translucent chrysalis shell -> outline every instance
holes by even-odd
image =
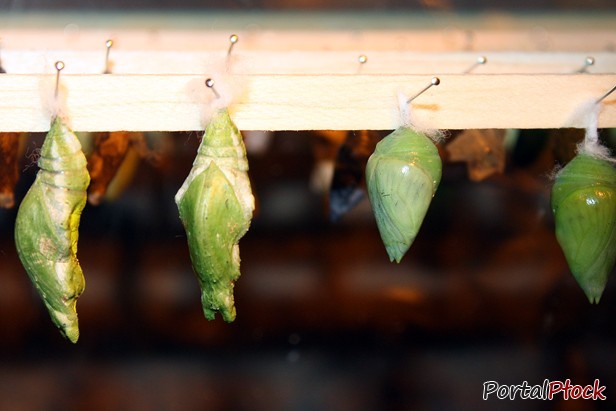
[[[551,205],[555,217],[556,235],[572,273],[591,303],[598,303],[605,287],[607,280],[616,260],[616,169],[608,161],[585,154],[577,154],[558,174],[552,190]]]
[[[438,150],[428,137],[407,127],[400,127],[378,143],[374,152],[369,159],[366,168],[366,176],[368,192],[381,237],[391,261],[399,262],[412,244],[420,228],[428,208],[440,182],[442,165]]]
[[[225,321],[232,322],[236,316],[233,292],[234,284],[240,275],[239,241],[249,228],[254,208],[254,199],[247,173],[248,165],[245,148],[241,134],[230,118],[227,109],[222,109],[216,113],[206,129],[190,173],[175,197],[181,220],[186,231],[192,264],[200,283],[202,291],[201,299],[205,317],[210,320],[215,319],[215,313],[219,310]]]
[[[86,190],[90,180],[87,170],[86,158],[82,151],[80,143],[76,136],[60,119],[55,118],[42,146],[38,163],[40,169],[33,184],[24,198],[19,208],[15,225],[15,238],[17,251],[24,267],[46,306],[54,323],[71,342],[76,342],[79,336],[78,321],[76,310],[76,303],[85,286],[84,276],[76,256],[79,224],[82,211],[86,203]]]

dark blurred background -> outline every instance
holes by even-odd
[[[333,160],[337,146],[323,133],[275,132],[266,148],[249,152],[250,175],[259,206],[250,230],[241,241],[242,275],[235,288],[238,317],[233,324],[205,320],[201,310],[198,284],[191,269],[186,240],[173,198],[191,167],[200,132],[148,135],[156,161],[133,157],[132,167],[124,171],[124,182],[100,207],[86,206],[81,222],[78,254],[86,277],[86,290],[78,304],[81,338],[75,346],[59,335],[19,262],[12,237],[17,208],[0,211],[0,410],[485,410],[586,410],[615,409],[616,394],[616,278],[611,279],[599,305],[591,306],[571,275],[555,238],[549,196],[553,168],[570,160],[571,149],[562,151],[564,136],[552,130],[522,130],[507,151],[506,171],[479,182],[469,181],[465,164],[445,161],[442,182],[415,243],[400,265],[389,263],[367,199],[336,223],[328,222],[327,192],[315,171]],[[613,0],[575,1],[464,1],[442,0],[406,1],[326,1],[247,0],[225,1],[102,1],[0,0],[2,11],[36,11],[54,9],[184,9],[208,7],[235,10],[330,9],[392,10],[396,9],[465,11],[477,9],[528,10],[614,10]],[[544,379],[561,380],[569,378],[574,384],[589,385],[597,378],[606,387],[607,402],[481,400],[483,382],[493,380],[503,384],[541,384]],[[24,156],[15,201],[21,202],[37,171],[32,159]],[[27,137],[26,155],[41,146],[44,135]],[[247,135],[247,141],[263,137]]]
[[[232,324],[205,320],[201,310],[198,284],[192,272],[185,237],[173,198],[190,168],[198,142],[198,133],[151,134],[148,141],[157,154],[155,162],[136,158],[124,189],[98,207],[87,206],[82,218],[78,253],[88,284],[78,304],[81,336],[76,346],[63,339],[53,325],[20,264],[12,239],[16,209],[0,211],[1,296],[0,301],[0,410],[81,409],[281,410],[536,409],[567,410],[610,409],[615,403],[616,284],[612,278],[599,305],[590,305],[570,274],[556,240],[549,203],[550,172],[562,157],[563,135],[551,130],[524,130],[508,151],[506,171],[479,182],[469,181],[465,164],[445,162],[443,180],[416,241],[399,266],[388,262],[367,199],[335,225],[327,220],[326,194],[315,183],[314,166],[335,155],[335,145],[322,133],[276,132],[266,149],[249,154],[251,180],[259,204],[251,229],[241,242],[242,276],[236,286],[237,320]],[[607,388],[607,402],[481,401],[483,381],[540,384],[545,378],[587,384],[598,378]],[[24,170],[16,190],[20,202],[36,174],[35,165]],[[28,138],[27,153],[42,144],[43,134]],[[249,147],[257,136],[247,132]],[[24,168],[33,162],[24,158]]]

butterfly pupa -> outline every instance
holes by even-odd
[[[555,220],[556,236],[573,275],[591,303],[598,303],[600,299],[616,260],[616,169],[609,161],[580,152],[557,175],[552,189],[551,204]]]
[[[236,316],[233,292],[234,284],[240,275],[239,241],[249,229],[255,204],[247,172],[248,166],[245,148],[241,134],[229,116],[228,109],[217,110],[205,131],[190,173],[175,196],[181,220],[186,231],[192,264],[200,283],[202,292],[201,299],[205,317],[210,320],[215,319],[215,314],[218,310],[225,321],[232,322]]]
[[[442,164],[437,148],[427,136],[408,127],[400,127],[378,143],[374,152],[369,158],[366,169],[366,178],[369,197],[381,237],[391,261],[399,262],[410,247],[417,235],[441,178]]]
[[[86,190],[90,180],[87,169],[87,162],[77,137],[57,116],[53,121],[40,152],[38,163],[40,168],[35,180],[20,205],[15,224],[15,241],[20,260],[47,308],[54,323],[69,340],[74,343],[78,340],[79,333],[76,303],[85,286],[84,276],[76,255],[77,251],[78,231],[81,214],[86,202]]]

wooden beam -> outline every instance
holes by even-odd
[[[570,74],[583,68],[589,53],[539,52],[492,52],[488,53],[468,52],[420,52],[367,50],[362,52],[352,51],[252,51],[234,50],[229,61],[230,73],[243,75],[264,74],[422,74],[440,73],[461,74],[470,68],[481,55],[487,57],[487,63],[474,68],[473,74]],[[225,70],[226,51],[215,52],[199,51],[132,51],[112,49],[109,55],[113,74],[192,74],[207,75]],[[65,74],[101,74],[105,65],[105,54],[102,42],[100,49],[95,51],[57,50],[6,50],[2,52],[2,65],[9,74],[47,74],[54,72],[53,63],[59,59],[66,63]],[[616,54],[607,52],[591,53],[595,64],[586,68],[588,73],[616,73]],[[367,56],[367,62],[361,66],[358,60],[359,55]]]
[[[612,51],[616,46],[616,30],[612,28],[561,29],[547,30],[541,27],[527,28],[477,28],[471,31],[457,27],[409,29],[355,30],[326,29],[320,30],[264,30],[257,27],[232,31],[216,31],[200,29],[137,29],[125,28],[71,29],[69,24],[68,29],[4,28],[1,32],[4,46],[7,50],[36,49],[103,50],[105,40],[113,37],[119,49],[128,50],[194,51],[227,51],[229,34],[234,33],[241,37],[235,49],[246,51],[254,50],[269,51],[349,51],[362,52],[367,50],[433,52],[479,51],[484,52],[510,51],[542,52],[546,51],[577,52],[583,53]]]
[[[398,92],[411,96],[429,83],[431,75],[237,75],[216,78],[218,90],[224,98],[232,100],[230,108],[238,127],[245,130],[310,130],[393,129],[401,124],[398,106]],[[585,104],[599,97],[616,84],[616,74],[544,74],[460,75],[442,74],[441,85],[432,88],[413,102],[412,107],[416,125],[423,128],[455,129],[478,128],[540,128],[585,127],[587,123],[583,109]],[[204,129],[204,116],[214,96],[203,84],[204,75],[66,75],[62,74],[61,96],[66,100],[66,111],[76,131],[175,131]],[[48,131],[52,108],[54,75],[28,75],[0,74],[0,131]],[[599,127],[616,127],[616,95],[612,94],[602,105],[599,121]]]

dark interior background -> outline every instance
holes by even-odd
[[[445,162],[442,182],[414,245],[399,265],[388,261],[367,199],[338,223],[328,222],[326,194],[309,185],[316,164],[336,154],[330,142],[318,133],[278,131],[266,152],[249,154],[250,175],[259,206],[249,233],[241,240],[242,276],[236,286],[237,320],[231,324],[203,318],[198,285],[191,268],[186,241],[173,198],[190,168],[198,143],[199,132],[148,135],[148,141],[158,160],[140,159],[125,189],[98,207],[87,206],[82,217],[78,254],[87,280],[86,290],[78,304],[81,336],[76,346],[63,339],[52,324],[19,261],[12,238],[17,207],[0,211],[0,410],[438,410],[585,410],[614,409],[616,396],[616,279],[612,276],[599,305],[590,305],[571,275],[555,238],[549,199],[553,168],[569,159],[561,153],[563,133],[552,130],[523,130],[507,155],[506,172],[478,183],[469,181],[465,164]],[[75,8],[82,10],[105,9],[211,8],[271,10],[292,9],[442,9],[463,12],[474,9],[613,10],[614,1],[428,1],[290,1],[279,0],[195,1],[0,1],[1,10],[15,11]],[[544,379],[567,380],[586,386],[598,378],[606,387],[607,402],[481,400],[483,382],[493,380],[503,384],[541,384]],[[19,204],[38,170],[25,155],[15,197]],[[28,135],[26,155],[42,145],[44,135]],[[614,140],[605,129],[601,137],[614,149]]]
[[[0,7],[10,10],[69,9],[89,10],[102,9],[197,9],[262,10],[279,10],[316,9],[331,10],[335,9],[392,10],[398,10],[402,9],[415,10],[429,9],[436,10],[451,10],[455,11],[500,9],[519,10],[572,10],[611,9],[615,7],[613,0],[502,0],[498,1],[486,0],[347,0],[225,0],[134,0],[130,1],[114,0],[1,0]]]
[[[558,162],[556,146],[565,137],[546,130],[524,130],[508,156],[506,172],[479,183],[469,182],[464,164],[445,162],[443,180],[415,243],[400,265],[388,262],[367,199],[338,223],[328,223],[325,195],[309,188],[314,163],[328,157],[328,142],[317,134],[296,132],[276,133],[267,152],[249,156],[253,186],[259,206],[249,233],[241,240],[242,276],[236,285],[237,320],[232,324],[205,320],[201,312],[198,283],[192,274],[185,236],[172,198],[188,172],[197,147],[198,133],[154,134],[148,140],[160,155],[156,163],[141,159],[132,181],[117,199],[86,208],[82,218],[78,253],[88,284],[78,306],[81,336],[76,346],[59,336],[21,266],[11,239],[16,209],[0,211],[1,296],[0,301],[0,409],[149,409],[278,410],[535,409],[580,410],[608,409],[614,405],[616,286],[612,278],[599,305],[590,305],[570,274],[556,240],[549,203],[550,172]],[[588,384],[598,377],[607,388],[608,402],[481,401],[483,381],[540,384],[545,378]],[[16,189],[20,201],[36,174],[36,167],[26,168]],[[40,146],[43,135],[30,136],[27,150]],[[33,161],[23,158],[24,168]]]

